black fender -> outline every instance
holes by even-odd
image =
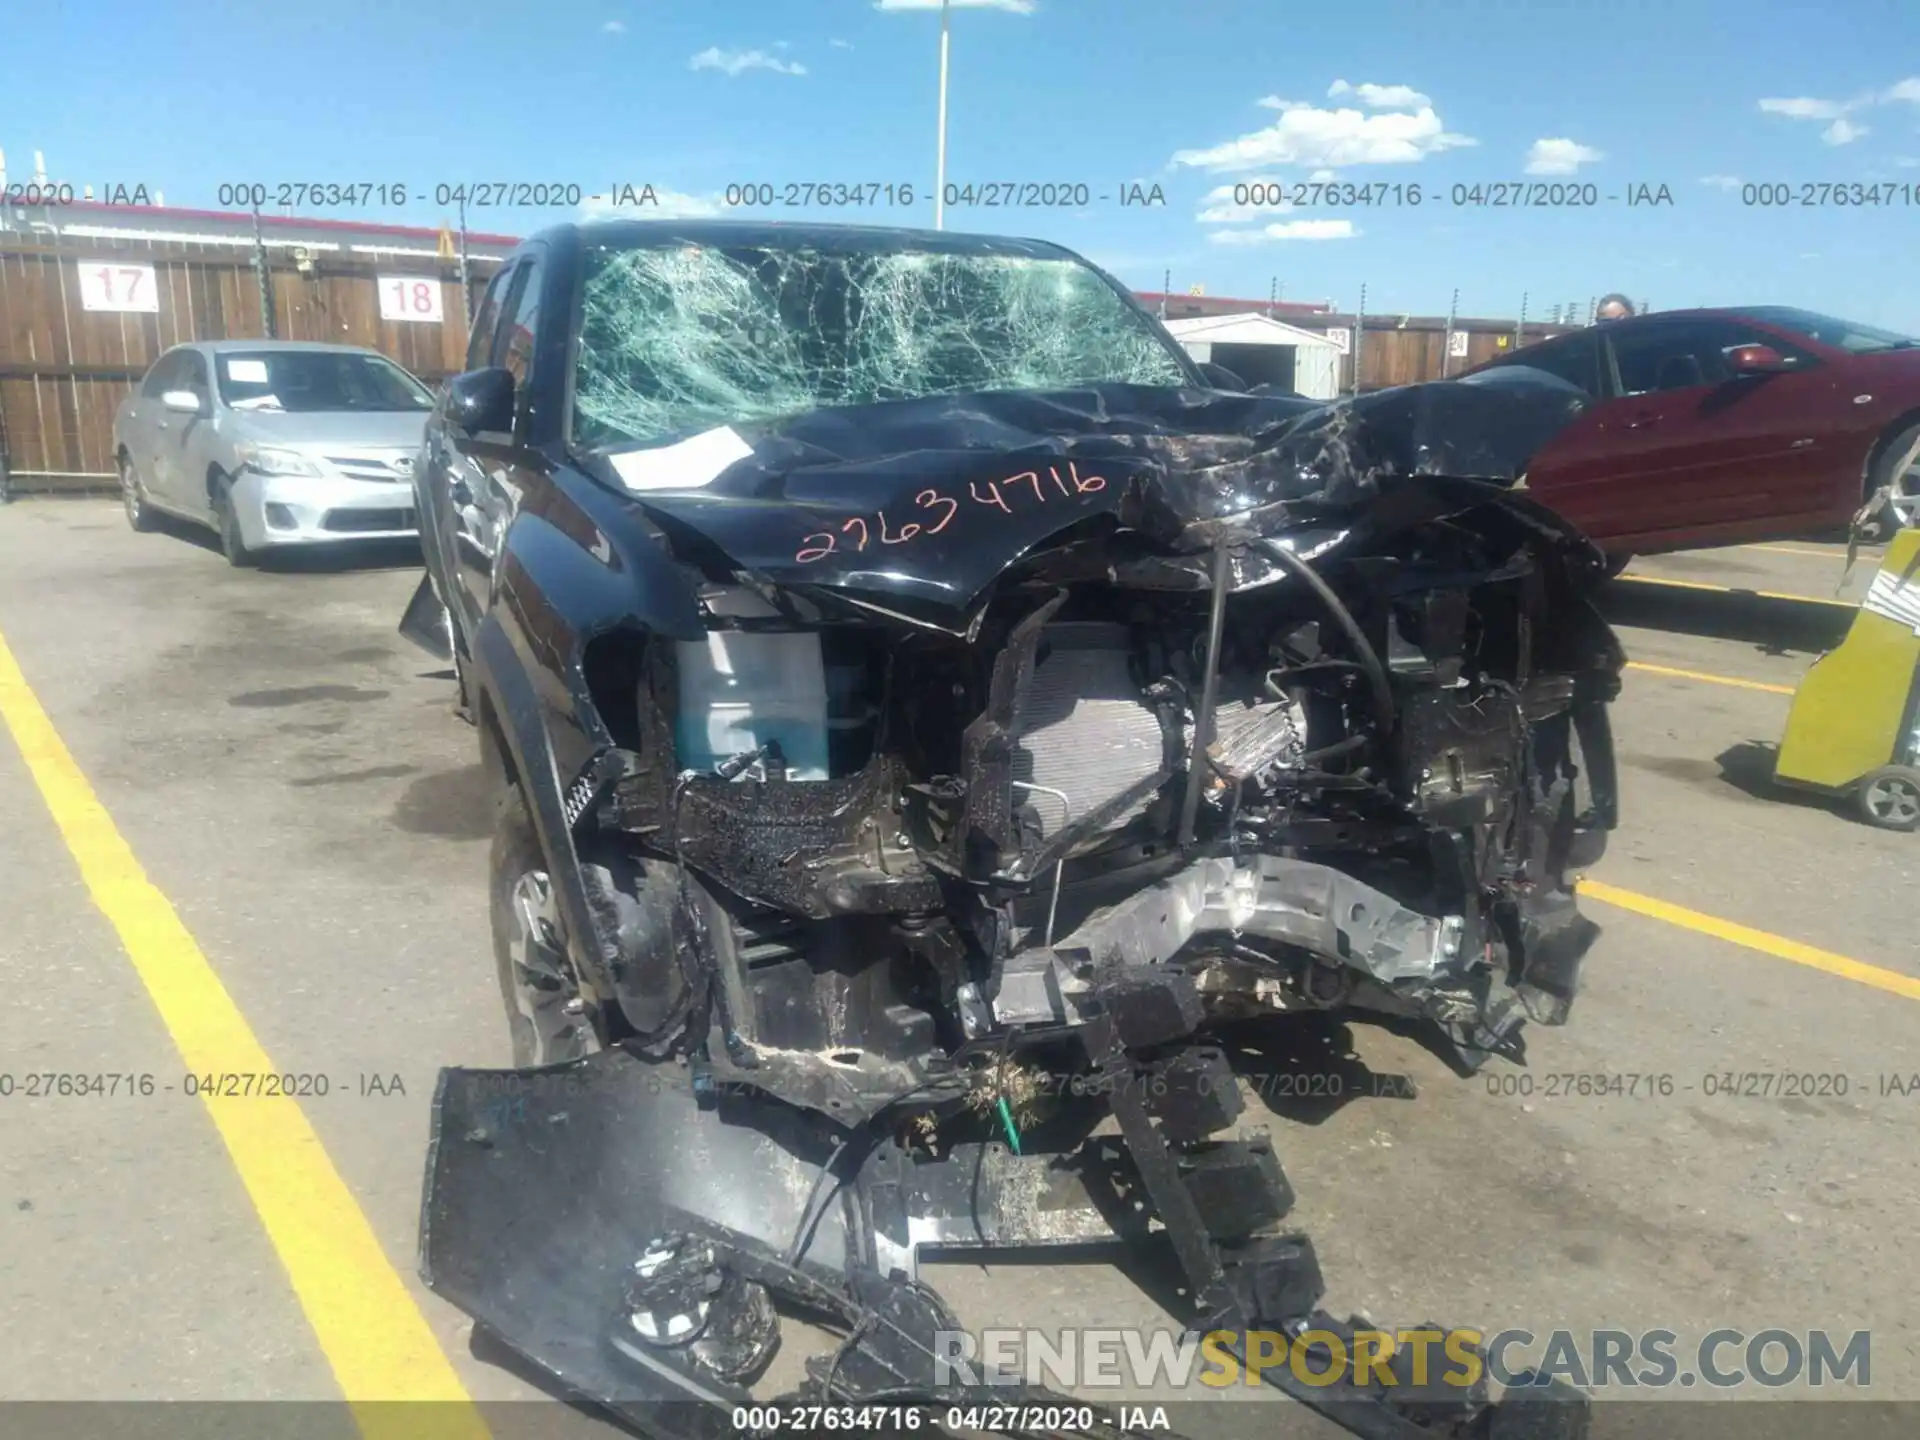
[[[583,981],[599,1001],[610,1002],[616,992],[605,962],[614,938],[599,932],[587,895],[568,805],[568,791],[615,743],[594,705],[583,670],[584,649],[595,636],[621,628],[676,638],[699,638],[704,632],[692,583],[653,538],[645,518],[608,495],[614,513],[595,516],[597,496],[577,496],[557,475],[554,487],[520,509],[506,532],[494,572],[494,594],[473,639],[470,678],[484,744],[498,743],[510,774],[517,777],[543,854]],[[594,483],[574,476],[579,487]]]

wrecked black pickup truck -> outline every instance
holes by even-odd
[[[467,365],[442,392],[415,480],[428,572],[401,628],[448,657],[500,800],[490,873],[493,937],[517,1070],[444,1070],[436,1098],[420,1235],[425,1281],[564,1390],[651,1434],[731,1434],[795,1314],[837,1336],[786,1394],[822,1404],[1000,1402],[1037,1393],[1018,1377],[944,1374],[935,1342],[958,1322],[917,1270],[935,1250],[1157,1244],[1177,1256],[1194,1331],[1332,1329],[1310,1241],[1283,1226],[1293,1195],[1271,1139],[1237,1133],[1243,1103],[1221,1027],[1293,1025],[1298,1011],[1370,1012],[1419,1029],[1460,1070],[1523,1057],[1523,1022],[1562,1023],[1596,928],[1577,912],[1571,873],[1598,858],[1616,814],[1609,712],[1624,657],[1593,604],[1603,557],[1524,490],[1526,459],[1585,402],[1555,387],[1419,384],[1328,404],[1222,390],[1113,279],[1055,245],[860,228],[654,222],[559,227],[523,244],[486,292]],[[1580,1435],[1585,1402],[1561,1388],[1423,1392],[1368,1374],[1307,1386],[1281,1365],[1263,1376],[1363,1436]]]

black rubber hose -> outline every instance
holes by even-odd
[[[1373,698],[1375,719],[1382,737],[1390,734],[1395,724],[1396,707],[1387,672],[1378,654],[1346,605],[1311,565],[1276,540],[1268,539],[1260,543],[1282,566],[1300,579],[1323,604],[1348,640],[1367,679]]]
[[[1369,738],[1364,736],[1350,736],[1345,739],[1315,750],[1305,752],[1298,758],[1297,765],[1310,768],[1318,762],[1350,753],[1369,743]]]
[[[1229,548],[1223,543],[1216,546],[1213,557],[1207,652],[1200,700],[1196,709],[1177,841],[1183,849],[1193,841],[1203,781],[1201,769],[1212,739],[1224,629],[1225,601],[1231,577]]]

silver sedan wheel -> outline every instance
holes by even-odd
[[[130,527],[137,532],[145,532],[153,528],[152,513],[147,503],[143,484],[130,461],[122,459],[117,463],[124,510]]]
[[[545,1065],[576,1059],[602,1049],[564,948],[558,905],[548,873],[532,870],[520,876],[511,886],[509,910],[511,917],[507,946],[512,968],[512,1001],[517,1011],[515,1027],[528,1040],[532,1065]]]

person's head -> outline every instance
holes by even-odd
[[[1635,313],[1633,302],[1626,296],[1616,292],[1602,297],[1597,305],[1595,314],[1598,321],[1608,321],[1629,318]]]

